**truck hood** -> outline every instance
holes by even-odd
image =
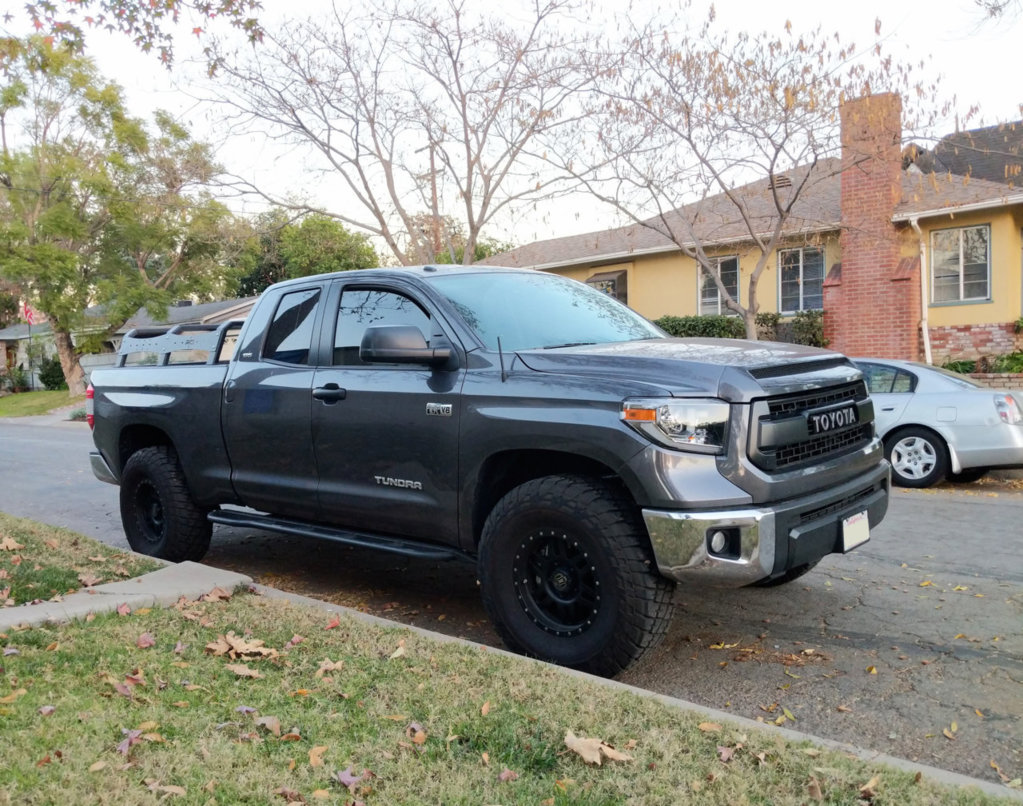
[[[777,394],[800,391],[841,380],[857,380],[861,374],[845,357],[835,352],[794,344],[725,339],[692,339],[666,338],[516,352],[516,356],[530,369],[537,372],[597,376],[640,382],[657,386],[672,396],[715,395],[733,401],[748,400],[766,393]]]

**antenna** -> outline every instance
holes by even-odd
[[[497,342],[500,366],[501,370],[501,379],[502,383],[506,381],[507,375],[504,364],[503,352],[501,342],[501,338],[497,337]]]

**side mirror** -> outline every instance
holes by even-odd
[[[416,326],[377,326],[366,328],[360,347],[360,359],[367,363],[392,363],[419,364],[434,367],[440,367],[451,362],[453,352],[449,347],[435,348],[429,347],[421,331]]]

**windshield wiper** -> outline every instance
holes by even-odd
[[[553,345],[549,345],[542,348],[546,350],[562,348],[580,346],[586,346],[596,344],[596,342],[576,342],[559,344]]]

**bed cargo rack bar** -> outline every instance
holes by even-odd
[[[169,328],[157,327],[136,328],[128,332],[122,340],[116,363],[117,368],[125,366],[128,357],[134,354],[147,354],[155,356],[155,361],[147,362],[154,366],[170,365],[172,353],[203,352],[207,354],[205,360],[189,362],[212,364],[218,363],[225,341],[229,335],[237,335],[244,320],[230,320],[220,324],[181,324]]]

